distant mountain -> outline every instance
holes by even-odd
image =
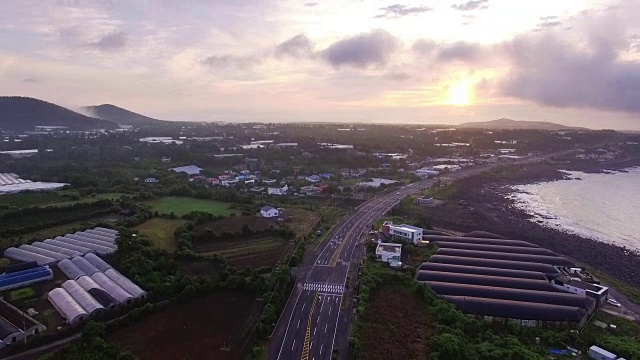
[[[165,121],[152,118],[109,104],[102,104],[102,105],[82,107],[80,110],[87,115],[115,122],[119,124],[137,126],[135,127],[157,125],[165,123]]]
[[[25,131],[34,130],[36,126],[59,126],[66,127],[70,130],[113,129],[118,128],[118,124],[106,120],[89,117],[60,106],[38,99],[26,97],[0,97],[0,128],[4,130],[19,131]]]
[[[584,129],[582,128],[571,127],[554,123],[541,121],[520,121],[503,118],[500,119],[481,122],[473,122],[463,123],[457,126],[458,128],[473,129],[471,128],[482,129],[502,129],[507,130],[522,129],[526,130],[535,129],[556,131],[563,130],[569,130]]]

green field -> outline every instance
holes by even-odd
[[[145,202],[151,207],[153,211],[158,211],[159,213],[168,214],[173,213],[178,216],[181,216],[189,213],[193,211],[198,211],[210,213],[214,215],[221,215],[225,216],[233,212],[230,208],[230,204],[212,200],[200,199],[185,197],[172,197],[164,197]]]
[[[11,291],[9,295],[11,301],[13,302],[17,302],[35,296],[35,292],[31,287],[27,287],[17,290]]]
[[[135,227],[134,230],[138,230],[142,234],[148,237],[154,247],[171,252],[176,251],[176,242],[174,236],[175,230],[186,222],[185,220],[175,219],[153,218]]]
[[[91,202],[103,199],[116,199],[125,194],[121,193],[107,193],[97,194],[93,197],[89,196],[79,197],[78,191],[72,190],[59,190],[61,191],[49,192],[38,192],[28,193],[30,192],[3,195],[0,199],[0,205],[4,205],[17,208],[21,208],[33,206],[65,206],[77,203],[84,203]]]

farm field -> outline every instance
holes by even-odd
[[[230,204],[212,200],[192,198],[188,197],[179,197],[171,196],[151,200],[146,202],[155,211],[166,214],[174,213],[175,215],[180,216],[187,214],[193,211],[200,211],[210,213],[214,215],[221,215],[226,216],[233,212],[230,208]]]
[[[304,234],[313,231],[315,231],[312,227],[320,217],[320,215],[326,211],[322,208],[315,210],[310,210],[300,207],[285,207],[285,211],[283,213],[286,220],[285,222],[294,233],[299,234]]]
[[[255,232],[263,231],[268,229],[272,223],[264,218],[257,216],[236,216],[213,221],[203,224],[196,227],[196,232],[200,232],[208,228],[220,234],[224,233],[228,233],[232,234],[237,232],[241,232],[244,224],[248,225],[251,230]]]
[[[413,359],[418,354],[426,358],[430,352],[430,339],[435,333],[435,325],[426,307],[414,293],[407,286],[394,285],[392,286],[385,286],[371,296],[364,314],[360,320],[363,324],[363,332],[360,336],[362,343],[359,359],[385,360],[390,359]]]
[[[255,297],[249,293],[229,292],[221,292],[209,296],[173,306],[165,310],[149,315],[138,321],[107,336],[107,341],[118,343],[122,348],[132,352],[141,359],[218,359],[222,360],[244,358],[248,349],[240,349],[240,346],[233,346],[229,351],[221,350],[225,343],[231,340],[233,335],[239,332],[250,315],[254,304]]]
[[[30,192],[3,195],[0,199],[0,205],[4,205],[17,208],[21,208],[35,206],[64,206],[79,203],[83,203],[95,201],[103,199],[116,199],[125,194],[121,193],[106,193],[98,194],[94,197],[88,196],[80,197],[76,190],[61,190],[60,191],[50,192],[38,192],[28,193]]]
[[[174,233],[177,228],[186,223],[186,220],[176,219],[153,218],[133,228],[149,238],[150,241],[155,248],[162,249],[171,252],[176,251],[176,241],[174,237]]]
[[[288,243],[288,241],[276,235],[268,233],[256,234],[245,237],[226,240],[221,240],[206,242],[202,242],[195,244],[195,251],[204,255],[209,255],[218,254],[224,257],[231,266],[240,267],[249,267],[254,268],[274,266],[280,258]]]

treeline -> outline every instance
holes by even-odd
[[[90,203],[77,203],[66,206],[29,207],[5,212],[0,216],[0,236],[5,237],[15,236],[37,230],[87,219],[114,212],[120,210],[109,200],[100,200]]]

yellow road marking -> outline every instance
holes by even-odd
[[[318,292],[314,292],[314,299],[310,309],[310,312],[308,320],[305,338],[303,349],[302,353],[301,360],[308,360],[309,356],[310,348],[310,333],[312,320],[312,316],[315,308],[316,303],[318,299]]]

